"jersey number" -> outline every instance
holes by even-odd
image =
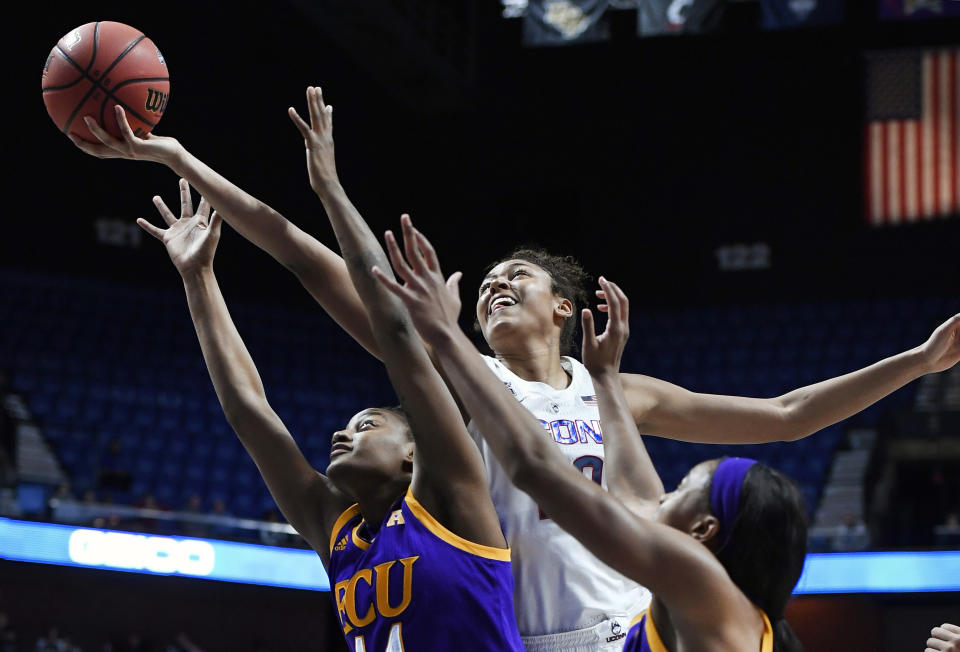
[[[573,462],[573,466],[586,475],[585,470],[590,468],[590,479],[598,485],[602,485],[603,459],[590,455],[587,455],[576,458]],[[539,512],[540,520],[546,520],[550,518],[540,508]]]
[[[384,652],[404,652],[405,650],[401,633],[401,623],[395,623],[390,630],[388,641]],[[354,637],[354,652],[367,652],[363,635]]]

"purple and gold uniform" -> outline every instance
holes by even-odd
[[[352,652],[411,652],[421,650],[455,650],[459,652],[524,651],[515,621],[510,551],[469,542],[446,529],[423,508],[409,491],[391,507],[375,536],[370,537],[357,505],[348,508],[338,519],[331,533],[329,572],[333,595],[341,626]]]
[[[623,647],[623,652],[670,652],[663,643],[653,621],[648,607],[634,622],[629,631]],[[773,633],[771,624],[766,614],[761,610],[764,625],[764,629],[760,643],[759,652],[773,652]]]

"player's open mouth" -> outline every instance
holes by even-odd
[[[489,303],[489,314],[492,314],[497,311],[511,306],[516,305],[517,301],[513,298],[508,296],[499,296]]]

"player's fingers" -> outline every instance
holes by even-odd
[[[154,204],[167,226],[171,226],[177,222],[177,219],[167,206],[159,196],[153,196],[153,202]]]
[[[610,318],[607,324],[607,330],[614,328],[618,328],[620,324],[620,313],[621,307],[619,298],[609,282],[602,275],[598,280],[606,293],[606,301],[608,306]]]
[[[319,111],[322,122],[325,129],[330,129],[332,126],[332,105],[327,104],[323,96],[322,88],[318,86],[316,89],[316,93]]]
[[[424,269],[425,265],[423,254],[417,244],[417,240],[409,215],[405,214],[401,216],[401,224],[404,242],[404,249],[407,260],[414,272],[419,273]]]
[[[388,290],[406,304],[412,298],[408,290],[394,279],[389,276],[381,269],[377,266],[372,266],[371,271],[372,275]]]
[[[164,230],[157,227],[143,218],[137,218],[136,223],[150,235],[162,241]]]
[[[940,652],[948,649],[949,642],[934,638],[929,638],[926,642],[927,650],[931,650],[936,652]]]
[[[385,234],[385,239],[388,254],[392,266],[396,274],[401,277],[404,281],[409,283],[413,276],[413,272],[401,252],[395,237],[392,232],[388,230]]]
[[[942,641],[949,642],[957,639],[957,635],[941,626],[939,627],[934,627],[931,631],[931,635],[932,637]]]
[[[596,343],[596,335],[593,314],[588,308],[584,308],[581,312],[581,317],[583,336],[583,346],[585,349],[589,347],[595,347]]]
[[[617,284],[611,281],[608,281],[609,285],[616,296],[617,296],[619,305],[619,319],[624,326],[629,325],[629,299],[623,291]]]
[[[452,274],[446,281],[446,286],[449,292],[455,297],[459,297],[459,284],[462,277],[462,271],[457,271]]]
[[[422,252],[427,268],[433,271],[439,271],[439,264],[435,249],[426,237],[418,230],[414,227],[413,229],[416,239],[418,250]]]
[[[603,299],[605,298],[605,293],[601,288],[600,290],[596,290],[595,293],[598,298]]]
[[[209,224],[209,228],[212,236],[218,238],[219,238],[221,231],[223,219],[218,212],[214,211],[210,217]]]
[[[310,119],[310,123],[313,130],[317,129],[321,126],[322,112],[318,98],[318,89],[315,87],[309,87],[307,91],[307,102]]]
[[[106,146],[102,144],[96,144],[86,141],[71,133],[68,133],[67,136],[75,146],[86,153],[101,158],[105,158],[114,153]]]
[[[948,623],[945,623],[940,626],[941,628],[959,636],[960,636],[960,626]],[[960,315],[957,316],[960,317]]]
[[[123,144],[105,130],[90,116],[84,116],[83,120],[89,131],[99,140],[105,145],[115,150],[123,150]]]
[[[124,109],[119,105],[115,105],[114,110],[117,122],[124,139],[128,146],[132,147],[136,145],[136,140],[137,138],[129,124]]]
[[[201,196],[199,204],[197,210],[196,215],[200,220],[204,224],[208,224],[209,220],[210,213],[211,207],[206,198]]]
[[[603,303],[604,304],[598,304],[597,309],[601,312],[607,313],[609,309],[607,304]]]
[[[189,185],[186,179],[181,178],[179,181],[179,187],[181,207],[181,218],[189,217],[193,217],[193,208],[192,197]]]
[[[307,140],[310,134],[310,128],[299,115],[294,107],[288,107],[288,114],[294,124],[300,132],[304,139]]]

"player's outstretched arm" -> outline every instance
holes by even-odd
[[[391,263],[402,284],[378,267],[375,271],[377,278],[407,306],[413,321],[424,340],[434,347],[434,352],[508,477],[516,486],[531,496],[553,520],[574,536],[604,563],[650,588],[673,609],[681,609],[686,618],[706,623],[718,621],[718,610],[734,609],[736,617],[751,613],[754,609],[729,579],[725,571],[709,550],[684,532],[638,517],[619,500],[574,469],[534,416],[519,403],[489,368],[457,323],[459,273],[444,280],[432,245],[406,218],[403,222],[407,261],[389,232],[387,240]],[[703,601],[706,594],[718,596],[717,600]]]
[[[167,227],[162,229],[141,218],[137,223],[147,232],[161,241],[182,278],[191,315],[210,376],[227,419],[258,467],[271,493],[285,517],[326,561],[329,550],[327,538],[334,520],[349,503],[332,485],[327,478],[313,469],[278,416],[269,405],[258,372],[230,316],[212,267],[222,222],[217,212],[210,216],[210,205],[203,198],[195,214],[190,203],[185,203],[180,219],[176,219],[158,196],[153,199]],[[189,198],[189,186],[181,181],[182,190]]]
[[[642,432],[688,441],[715,443],[757,443],[798,440],[853,415],[921,376],[950,369],[960,360],[960,313],[938,326],[925,343],[856,371],[794,390],[781,396],[769,399],[737,397],[695,393],[663,381],[636,374],[622,374],[623,383],[634,416]]]
[[[649,456],[630,410],[621,382],[619,371],[623,351],[629,336],[629,301],[620,287],[601,276],[599,280],[600,289],[596,293],[602,303],[597,307],[609,316],[603,334],[596,335],[593,314],[588,308],[582,310],[582,362],[590,373],[596,391],[602,426],[605,457],[604,473],[608,490],[638,515],[648,517],[654,513],[664,492],[663,484]]]
[[[416,443],[415,468],[412,486],[414,496],[449,529],[468,540],[492,546],[506,547],[487,489],[487,480],[481,456],[467,430],[459,409],[428,355],[403,303],[377,281],[372,272],[373,267],[389,271],[387,256],[375,235],[342,191],[332,190],[327,202],[327,212],[353,283],[367,310],[372,331],[393,385],[407,414]],[[325,179],[335,179],[332,130],[332,108],[324,104],[319,88],[307,88],[308,124],[291,107],[289,116],[304,138],[311,184],[322,197],[327,190]]]
[[[91,143],[71,136],[71,140],[81,150],[95,157],[151,161],[163,164],[183,178],[202,195],[231,226],[245,238],[266,252],[291,271],[314,298],[344,330],[375,356],[379,355],[368,324],[363,306],[351,283],[345,266],[339,255],[299,228],[274,209],[239,188],[189,152],[177,139],[150,133],[141,138],[134,134],[121,107],[116,106],[116,117],[123,139],[116,139],[91,119],[85,118],[86,125],[101,142]]]

